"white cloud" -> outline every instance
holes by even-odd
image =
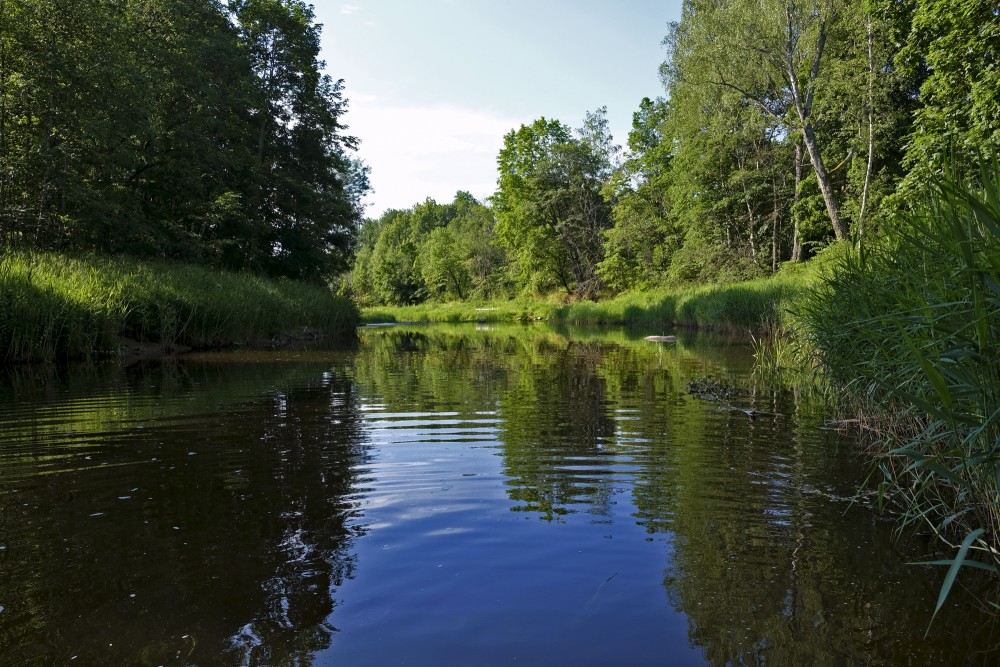
[[[408,208],[430,196],[440,203],[451,202],[457,190],[466,190],[481,199],[493,193],[496,182],[496,157],[503,143],[503,136],[524,121],[502,116],[491,111],[448,105],[421,106],[387,103],[375,97],[355,92],[349,94],[351,108],[345,119],[350,128],[348,132],[360,138],[362,143],[359,155],[372,168],[371,180],[376,192],[368,198],[368,216],[377,216],[389,208]]]
[[[340,9],[340,13],[345,15],[349,15],[354,13],[361,9],[356,5],[342,5]]]

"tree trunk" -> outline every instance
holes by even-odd
[[[867,95],[868,145],[868,156],[858,217],[858,245],[861,245],[864,233],[864,225],[874,160],[874,89],[875,71],[873,47],[873,29],[871,17],[869,16],[866,23],[867,49],[869,70]]]
[[[771,265],[772,273],[776,273],[778,269],[779,259],[779,233],[780,217],[779,196],[775,176],[775,172],[772,168],[771,174],[772,182],[772,227],[771,250]]]
[[[795,64],[795,41],[791,6],[786,11],[789,39],[785,56],[785,74],[791,89],[792,97],[799,123],[799,129],[807,150],[809,154],[835,235],[838,240],[846,239],[846,230],[840,217],[839,203],[819,148],[811,120],[811,112],[816,81],[818,76],[826,39],[825,23],[820,23],[819,32],[810,72],[808,89],[804,91],[800,85]]]
[[[801,198],[800,191],[800,187],[802,179],[803,163],[803,152],[801,139],[797,139],[795,146],[794,168],[795,178],[792,211],[793,229],[792,252],[791,260],[794,262],[802,262],[802,246],[798,223],[799,217],[797,209],[797,205]]]
[[[809,154],[818,182],[834,231],[837,240],[842,240],[846,238],[846,229],[840,217],[839,204],[828,172],[819,150],[811,123],[805,122],[802,130],[802,134],[806,148]]]

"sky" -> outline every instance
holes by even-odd
[[[321,47],[328,75],[344,81],[349,107],[343,120],[362,142],[358,154],[370,168],[374,191],[366,198],[366,217],[377,217],[390,208],[407,209],[429,197],[441,203],[451,203],[457,190],[466,190],[481,200],[496,190],[496,157],[508,132],[541,117],[558,119],[571,128],[581,127],[585,114],[606,105],[611,130],[617,143],[625,146],[632,116],[642,98],[664,95],[657,70],[666,56],[661,43],[670,21],[680,20],[680,0],[313,0],[317,22],[323,25]]]

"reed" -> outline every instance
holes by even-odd
[[[995,572],[1000,565],[1000,170],[993,168],[974,183],[946,177],[908,212],[889,223],[883,238],[873,246],[843,257],[836,271],[803,303],[801,334],[816,353],[827,375],[874,412],[879,436],[874,439],[883,498],[892,499],[902,507],[902,526],[923,527],[952,547],[954,557],[938,562],[949,567],[937,606],[939,610],[962,566]]]
[[[308,328],[327,333],[343,334],[353,331],[359,318],[356,307],[321,287],[168,262],[142,262],[121,258],[88,257],[74,258],[52,254],[6,250],[0,257],[0,363],[51,361],[114,354],[119,348],[120,336],[170,346],[202,348],[261,342],[297,329]]]

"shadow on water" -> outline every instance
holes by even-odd
[[[867,495],[856,495],[866,473],[852,438],[823,429],[824,407],[796,388],[766,385],[751,373],[751,349],[740,340],[681,333],[675,345],[650,344],[638,332],[468,325],[362,329],[360,348],[353,351],[207,355],[134,366],[22,370],[7,377],[0,396],[0,663],[77,664],[597,665],[712,664],[989,664],[997,658],[998,625],[969,595],[955,595],[924,638],[942,572],[905,565],[930,555],[931,543],[897,541]],[[684,385],[706,375],[736,387],[731,406],[759,411],[758,418],[689,395]]]
[[[3,401],[0,492],[3,504],[0,561],[0,651],[5,661],[47,664],[274,664],[305,656],[328,645],[334,630],[329,624],[336,588],[352,572],[351,544],[358,533],[349,526],[353,466],[364,459],[352,385],[341,364],[263,363],[225,364],[189,361],[145,364],[122,373],[112,368],[53,370],[11,376]]]

